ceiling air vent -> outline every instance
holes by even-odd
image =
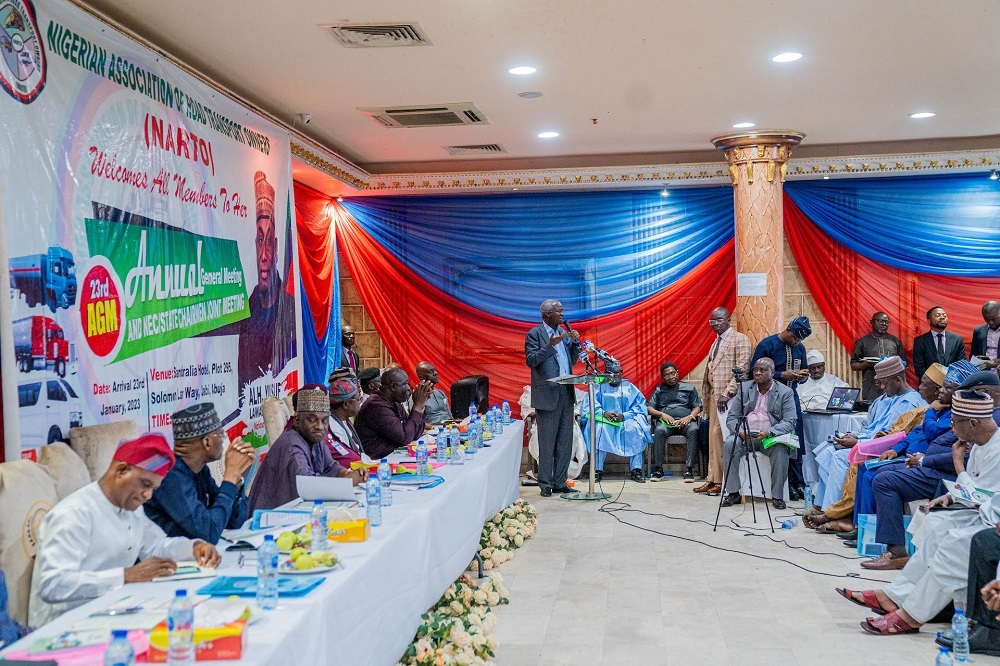
[[[357,109],[385,126],[393,128],[450,126],[465,125],[485,125],[489,123],[482,112],[477,109],[473,103],[455,103],[424,106],[367,108]]]
[[[507,152],[501,145],[495,144],[466,145],[456,146],[446,146],[445,148],[449,154],[454,155],[492,154],[498,154]]]
[[[379,23],[371,24],[349,23],[339,23],[320,26],[335,37],[343,46],[351,48],[397,47],[408,46],[431,45],[418,23]]]

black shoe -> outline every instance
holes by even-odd
[[[645,479],[643,475],[642,470],[638,468],[631,470],[631,475],[632,480],[638,483],[645,483]]]
[[[857,545],[857,540],[855,539],[848,539],[850,540],[845,540],[843,543],[844,546],[849,548],[856,549]]]
[[[550,488],[544,487],[540,489],[540,493],[541,497],[550,497],[552,494],[552,489]]]
[[[986,654],[994,656],[1000,656],[1000,631],[979,625],[980,626],[970,626],[968,635],[970,652],[980,654]],[[938,645],[952,649],[953,645],[951,629],[938,632],[935,641]]]
[[[858,531],[856,527],[853,531],[847,532],[837,533],[838,537],[845,540],[856,540],[858,536]]]
[[[787,508],[786,504],[783,499],[778,498],[773,500],[773,505],[776,510],[784,510]]]
[[[560,494],[571,493],[576,491],[567,485],[563,485],[557,488],[553,488],[553,492]]]
[[[789,488],[789,493],[790,501],[799,501],[804,499],[804,495],[803,490],[795,487]]]
[[[651,475],[652,479],[661,479],[665,476],[661,467],[656,467],[653,471]]]
[[[721,502],[721,507],[728,507],[740,502],[742,496],[737,492],[729,493],[724,496]]]
[[[595,483],[599,483],[602,481],[603,477],[603,471],[601,470],[596,470],[595,473]]]
[[[693,473],[693,471],[691,467],[687,468],[683,475],[683,478],[685,481],[689,481],[693,482],[694,478]]]

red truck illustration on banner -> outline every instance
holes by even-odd
[[[33,370],[52,370],[61,377],[65,377],[68,363],[73,360],[70,353],[70,343],[65,338],[63,329],[51,318],[44,316],[31,316],[14,321],[12,325],[15,353],[18,369],[22,372],[29,372]]]
[[[29,308],[41,303],[47,305],[53,313],[59,308],[68,308],[76,304],[77,282],[75,264],[72,254],[64,248],[52,245],[45,254],[35,254],[9,259],[10,286],[12,291],[17,290],[24,294]]]

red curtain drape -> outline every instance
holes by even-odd
[[[870,318],[875,311],[884,311],[890,315],[890,332],[903,340],[909,363],[912,359],[912,340],[928,330],[925,314],[929,308],[938,305],[944,307],[949,316],[949,330],[962,335],[969,348],[973,328],[982,323],[981,308],[983,302],[1000,297],[1000,278],[960,278],[912,272],[889,267],[867,258],[834,241],[817,227],[786,194],[783,199],[785,234],[807,287],[838,338],[851,351],[855,340],[871,331]],[[913,382],[917,380],[911,371],[909,379]]]
[[[317,338],[323,338],[326,334],[329,322],[334,290],[334,235],[330,208],[331,198],[301,184],[294,183],[295,210],[299,242],[298,247],[302,286],[308,299]]]
[[[428,360],[436,366],[446,388],[454,380],[472,374],[487,374],[491,383],[491,400],[498,403],[506,398],[515,409],[524,385],[530,383],[530,372],[524,361],[523,343],[526,332],[534,325],[502,318],[471,308],[427,283],[370,237],[340,205],[331,205],[340,247],[360,297],[391,355],[413,379],[413,369],[418,362]],[[707,323],[710,311],[721,305],[731,308],[735,305],[734,243],[729,243],[682,279],[643,302],[620,312],[588,321],[574,321],[572,311],[565,315],[582,335],[621,360],[624,374],[646,393],[659,380],[658,365],[667,359],[676,363],[682,376],[695,368],[706,356],[713,334]]]

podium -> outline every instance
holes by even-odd
[[[589,492],[577,491],[562,494],[560,498],[570,500],[596,500],[609,499],[611,494],[600,492],[595,492],[596,432],[595,407],[595,393],[594,386],[608,380],[611,376],[610,374],[589,372],[581,375],[565,375],[547,380],[553,383],[567,385],[576,385],[585,384],[588,390],[589,400],[590,457],[589,472]]]

